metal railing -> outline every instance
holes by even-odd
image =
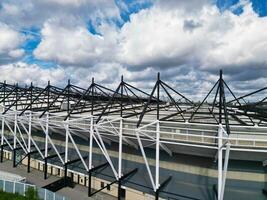
[[[29,184],[21,182],[9,181],[1,179],[0,180],[0,190],[10,193],[17,193],[21,195],[25,196],[26,191],[30,188],[33,188],[38,191],[37,192],[40,199],[47,200],[70,200],[70,198],[66,197],[50,191],[46,189],[40,188],[34,185]]]

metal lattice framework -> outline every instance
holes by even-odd
[[[93,195],[91,188],[91,176],[94,171],[108,165],[114,174],[115,179],[114,183],[118,183],[118,198],[120,199],[121,186],[124,180],[131,175],[138,172],[136,168],[126,172],[122,167],[123,158],[122,154],[124,145],[140,150],[157,200],[160,193],[172,177],[160,181],[160,154],[162,150],[171,155],[178,152],[177,147],[181,146],[205,149],[216,152],[215,157],[218,163],[218,200],[223,199],[230,148],[234,151],[247,152],[267,152],[266,97],[256,102],[249,102],[245,99],[263,91],[267,88],[261,89],[247,95],[237,98],[233,92],[224,80],[221,71],[219,79],[201,102],[193,102],[163,81],[158,73],[158,78],[150,94],[124,81],[122,76],[120,83],[115,91],[98,84],[92,79],[91,85],[86,89],[73,85],[69,81],[64,89],[49,84],[44,88],[37,87],[32,84],[28,87],[21,87],[17,84],[12,86],[5,82],[0,84],[0,101],[2,109],[1,116],[2,123],[1,140],[1,163],[3,159],[3,148],[9,148],[13,153],[13,165],[17,165],[15,160],[18,150],[22,150],[24,158],[28,157],[28,172],[31,154],[38,153],[45,163],[45,178],[47,178],[47,163],[50,158],[57,158],[65,168],[65,179],[67,176],[68,165],[81,160],[84,169],[89,173],[89,196]],[[97,145],[107,161],[101,165],[95,166],[92,158],[93,154],[93,143]],[[88,156],[83,156],[75,141],[76,136],[89,141]],[[118,163],[113,162],[106,145],[112,141],[118,143]],[[61,152],[53,142],[52,135],[59,135],[64,138],[65,151]],[[155,171],[151,170],[146,153],[147,148],[154,149],[155,155]],[[32,134],[35,130],[41,131],[45,140],[43,149],[33,138]],[[77,154],[77,159],[69,160],[68,150],[71,143]],[[223,161],[223,151],[225,151],[224,164]]]

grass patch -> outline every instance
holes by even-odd
[[[37,190],[36,190],[33,188],[27,188],[29,189],[25,192],[25,196],[23,196],[17,193],[14,194],[5,192],[4,191],[0,191],[0,200],[40,200],[40,198],[38,196]]]

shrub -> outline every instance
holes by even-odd
[[[0,200],[25,200],[27,199],[23,196],[16,193],[16,194],[9,193],[1,191],[0,192]]]
[[[25,193],[25,196],[27,200],[40,200],[39,196],[38,195],[38,191],[32,187],[29,187]]]

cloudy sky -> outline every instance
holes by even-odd
[[[267,86],[267,0],[123,0],[4,0],[0,0],[0,81],[6,80],[10,83],[28,84],[32,81],[38,85],[45,85],[49,79],[54,85],[63,86],[70,77],[72,83],[85,87],[89,86],[92,76],[97,82],[113,88],[119,83],[120,75],[124,74],[125,80],[140,88],[151,89],[156,79],[157,71],[161,72],[162,79],[184,94],[193,95],[199,95],[205,93],[218,78],[218,72],[221,67],[224,71],[224,75],[230,86],[239,94]]]

